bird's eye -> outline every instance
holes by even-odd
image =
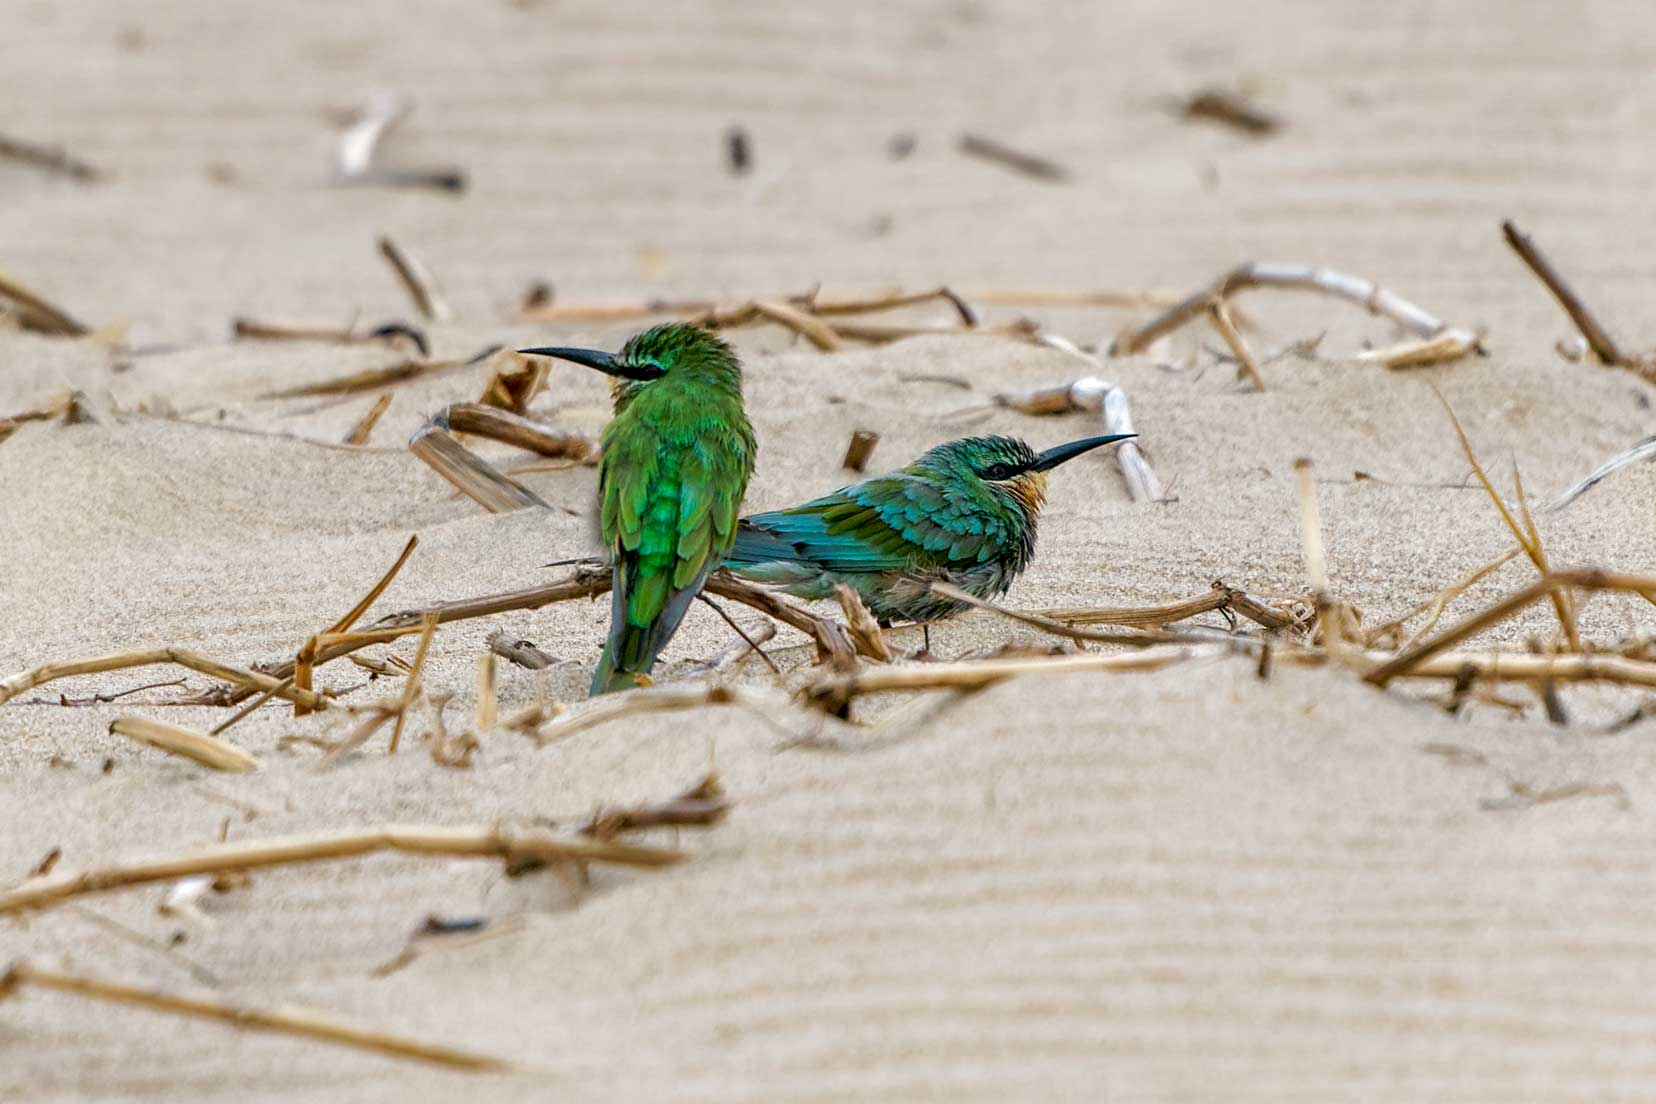
[[[1015,469],[1010,465],[1003,463],[997,463],[985,469],[982,473],[983,478],[993,481],[1006,480],[1015,474]]]

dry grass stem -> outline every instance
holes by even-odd
[[[1560,494],[1542,507],[1543,512],[1554,512],[1564,509],[1610,475],[1631,464],[1656,458],[1656,435],[1645,438],[1633,447],[1614,456],[1593,470],[1589,475]]]
[[[121,716],[109,725],[110,732],[192,760],[211,769],[232,773],[249,773],[258,770],[257,760],[237,746],[210,735],[166,723],[133,716]]]
[[[413,662],[403,688],[402,696],[396,711],[396,716],[388,750],[389,754],[395,754],[399,748],[400,739],[407,715],[421,689],[423,670],[438,623],[435,614],[427,613],[422,619],[420,636]]]
[[[633,808],[601,809],[577,830],[582,834],[599,839],[614,839],[622,833],[664,827],[712,827],[723,821],[732,805],[716,775],[710,773],[704,779],[677,796],[659,804]]]
[[[408,360],[384,367],[357,372],[344,376],[309,384],[267,392],[259,397],[269,400],[345,395],[389,387],[427,376],[443,373],[474,365],[479,358],[465,361],[444,361]]]
[[[478,693],[475,711],[475,726],[478,732],[487,732],[495,727],[498,722],[497,667],[496,655],[484,652],[477,660],[477,679]]]
[[[1224,647],[1165,646],[1133,653],[1104,655],[1090,653],[1035,659],[1014,659],[865,668],[848,674],[828,674],[807,685],[801,692],[808,702],[832,709],[855,696],[892,691],[978,688],[1021,675],[1155,670],[1194,659],[1218,657],[1226,652]]]
[[[963,154],[999,164],[1023,175],[1036,179],[1053,182],[1059,182],[1067,179],[1068,174],[1062,167],[1050,160],[1013,149],[989,138],[967,132],[961,136],[958,147]]]
[[[535,827],[497,824],[482,826],[393,825],[255,840],[240,840],[171,856],[117,863],[83,870],[58,870],[45,877],[31,879],[0,894],[0,916],[53,906],[71,898],[138,885],[168,882],[194,875],[214,875],[272,867],[360,857],[387,851],[416,855],[491,858],[516,866],[526,862],[595,862],[650,868],[672,865],[687,857],[680,851],[613,841],[599,841]]]
[[[1421,613],[1428,613],[1427,620],[1402,647],[1406,649],[1415,645],[1435,627],[1446,607],[1468,589],[1510,561],[1525,550],[1520,546],[1514,546],[1499,556],[1464,576],[1454,583],[1422,601],[1408,611],[1366,633],[1366,641],[1372,645],[1389,635],[1398,634],[1405,623]]]
[[[865,605],[857,591],[845,584],[835,584],[834,590],[837,601],[845,617],[848,634],[859,652],[882,664],[891,662],[892,656],[884,640],[878,624]]]
[[[1344,299],[1390,319],[1418,338],[1435,338],[1448,332],[1471,333],[1450,326],[1430,313],[1369,280],[1319,266],[1297,263],[1249,262],[1227,272],[1148,321],[1116,337],[1109,354],[1116,357],[1140,352],[1155,340],[1205,313],[1215,299],[1225,300],[1244,289],[1269,288],[1312,291]]]
[[[1158,627],[1211,612],[1236,612],[1274,632],[1294,628],[1301,622],[1291,614],[1266,606],[1246,594],[1219,581],[1215,583],[1210,591],[1194,598],[1161,606],[1112,608],[1106,607],[1068,607],[1021,611],[1025,614],[1052,622],[1063,622],[1074,625],[1110,624]]]
[[[1039,629],[1052,635],[1072,640],[1138,646],[1165,644],[1182,640],[1178,634],[1153,629],[1110,631],[1083,629],[1037,614],[1012,610],[976,597],[961,589],[945,582],[935,581],[930,584],[930,590],[939,595],[987,612]]]
[[[374,402],[344,438],[344,444],[360,446],[368,444],[372,431],[381,417],[385,413],[392,401],[394,394],[390,391],[384,391]]]
[[[546,502],[524,485],[497,470],[458,442],[449,431],[436,422],[428,421],[411,437],[408,447],[418,457],[457,489],[493,513],[506,513],[530,507],[551,508]]]
[[[975,288],[962,293],[971,302],[994,305],[1032,307],[1138,309],[1171,306],[1182,298],[1176,293],[1161,291],[1079,291],[1032,289]]]
[[[807,313],[783,302],[772,300],[756,300],[753,305],[760,315],[801,335],[822,351],[831,352],[841,350],[845,345],[834,327]]]
[[[296,680],[297,670],[294,675],[289,676],[276,685],[254,697],[234,713],[212,729],[210,735],[217,737],[265,704],[280,691],[294,685]]]
[[[1266,389],[1258,364],[1241,333],[1237,329],[1223,300],[1217,298],[1209,305],[1208,314],[1212,325],[1231,350],[1237,361],[1238,373],[1250,381],[1255,389],[1262,392]]]
[[[1434,386],[1434,392],[1449,417],[1464,455],[1509,530],[1542,576],[1547,576],[1550,570],[1540,537],[1523,495],[1521,481],[1516,484],[1525,524],[1521,526],[1514,518],[1473,451],[1470,441],[1454,411],[1444,396]],[[1572,598],[1565,589],[1554,589],[1549,595],[1570,651],[1578,651],[1582,648],[1575,621]],[[1517,471],[1514,465],[1514,476],[1517,481]]]
[[[1453,361],[1478,350],[1481,341],[1478,335],[1469,330],[1451,329],[1435,337],[1410,340],[1379,349],[1367,350],[1356,354],[1352,359],[1365,363],[1377,363],[1392,369],[1414,368]]]
[[[643,687],[593,698],[545,724],[532,735],[537,744],[545,745],[614,720],[651,713],[680,711],[705,705],[746,704],[771,715],[786,707],[786,698],[780,694],[748,687],[736,687],[720,685],[680,684],[678,685]]]
[[[1184,118],[1210,120],[1240,131],[1257,136],[1264,136],[1281,129],[1282,119],[1254,105],[1237,93],[1217,88],[1199,90],[1180,105],[1180,111]]]
[[[0,271],[0,300],[9,301],[18,309],[20,321],[24,328],[50,335],[82,337],[91,333],[90,329],[34,291]]]
[[[380,236],[377,249],[390,265],[421,315],[432,322],[444,322],[452,319],[452,312],[430,272],[417,258],[400,246],[390,236]]]
[[[541,670],[552,666],[556,660],[527,640],[513,639],[503,630],[497,630],[487,638],[487,643],[492,653],[518,666],[531,670]]]
[[[413,1059],[457,1069],[500,1072],[514,1069],[512,1062],[441,1044],[429,1043],[377,1030],[354,1026],[317,1013],[292,1009],[260,1009],[213,998],[191,997],[152,988],[133,986],[82,975],[63,973],[16,962],[0,978],[0,999],[29,987],[62,992],[102,1001],[131,1005],[225,1023],[236,1028],[260,1030],[302,1037],[395,1057]]]
[[[773,674],[780,676],[782,672],[770,655],[763,650],[761,643],[731,617],[727,611],[704,593],[696,595],[698,599],[711,608],[732,630],[745,645],[750,652],[758,654]]]
[[[879,434],[871,430],[859,429],[853,431],[842,462],[842,467],[859,474],[865,471],[870,458],[879,441]]]
[[[443,429],[497,441],[551,458],[566,458],[583,465],[597,465],[600,453],[599,441],[579,433],[557,433],[540,423],[515,412],[484,403],[459,403],[445,407],[431,418],[433,424]]]
[[[1506,241],[1561,305],[1600,361],[1607,366],[1638,367],[1636,363],[1624,355],[1608,333],[1529,237],[1509,219],[1502,222],[1503,235]]]
[[[245,688],[252,692],[268,691],[287,700],[301,702],[313,709],[327,708],[331,703],[325,696],[283,685],[291,669],[276,677],[227,664],[185,649],[169,647],[86,659],[48,663],[0,681],[0,704],[45,683],[68,677],[161,664],[176,664]]]
[[[14,161],[67,177],[82,183],[92,183],[104,174],[88,163],[72,156],[61,147],[46,146],[6,136],[0,134],[0,158]]]
[[[354,325],[348,327],[267,323],[239,316],[232,321],[232,336],[242,339],[274,342],[283,341],[311,341],[338,344],[358,344],[404,338],[411,342],[422,357],[429,356],[430,347],[428,339],[422,331],[412,326],[398,322],[388,323],[368,331],[358,331]]]

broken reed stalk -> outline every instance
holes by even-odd
[[[893,658],[880,630],[879,625],[869,611],[856,590],[845,584],[834,584],[835,596],[845,618],[848,634],[860,653],[868,656],[876,662],[889,663]]]
[[[1294,462],[1301,529],[1302,552],[1322,643],[1336,659],[1344,657],[1348,622],[1346,607],[1334,601],[1330,592],[1320,514],[1310,459],[1301,457]]]
[[[1217,646],[1157,646],[1133,653],[1104,655],[1091,653],[1036,659],[995,660],[864,668],[849,674],[829,674],[808,684],[800,691],[808,702],[835,707],[860,695],[893,691],[979,688],[1020,675],[1095,672],[1149,671],[1200,658],[1214,658],[1228,653],[1227,647]]]
[[[393,391],[384,391],[375,401],[344,438],[344,444],[362,446],[368,443],[373,429],[381,417],[385,413],[393,399]]]
[[[0,271],[0,300],[9,300],[19,308],[21,321],[25,328],[49,335],[82,337],[91,333],[90,329],[40,295],[4,273]]]
[[[63,148],[42,145],[0,135],[0,157],[69,177],[81,183],[91,183],[103,174],[90,164],[71,155]]]
[[[423,670],[437,626],[436,614],[427,613],[422,618],[420,636],[414,659],[404,685],[401,699],[397,707],[394,725],[388,749],[389,754],[397,754],[407,714],[421,690]]]
[[[394,563],[362,598],[344,615],[322,632],[319,636],[334,636],[348,631],[385,591],[408,560],[418,544],[418,536],[412,534]],[[302,646],[295,659],[292,678],[294,685],[307,691],[311,690],[311,678],[319,642],[318,636],[311,636]],[[295,702],[294,717],[303,716],[312,710],[301,704]]]
[[[480,733],[487,732],[495,727],[498,722],[497,672],[496,656],[490,651],[479,655],[477,661],[477,699],[474,716],[476,730]]]
[[[1451,585],[1424,599],[1406,612],[1366,633],[1366,642],[1371,645],[1390,633],[1399,632],[1405,623],[1421,613],[1429,613],[1426,623],[1403,645],[1404,650],[1411,647],[1426,636],[1436,626],[1446,606],[1472,586],[1510,561],[1523,551],[1522,546],[1514,546],[1499,556],[1464,576]]]
[[[1524,497],[1521,480],[1516,485],[1525,524],[1524,528],[1515,520],[1473,451],[1470,441],[1453,409],[1435,385],[1433,390],[1449,417],[1464,455],[1508,529],[1542,576],[1546,576],[1550,569],[1539,534]],[[1550,597],[1570,651],[1581,651],[1581,643],[1574,616],[1573,601],[1567,590],[1554,590]],[[1514,478],[1518,479],[1515,465]]]
[[[1505,240],[1565,310],[1600,362],[1608,366],[1638,367],[1635,363],[1624,355],[1609,334],[1530,238],[1510,220],[1503,220],[1502,230]]]
[[[1256,136],[1265,136],[1281,128],[1283,122],[1279,117],[1256,106],[1237,93],[1219,88],[1207,88],[1195,93],[1178,106],[1184,118],[1210,120]]]
[[[1109,348],[1110,356],[1125,356],[1144,350],[1150,343],[1206,312],[1213,301],[1226,299],[1238,292],[1256,287],[1311,291],[1347,300],[1387,318],[1419,338],[1435,338],[1448,332],[1462,336],[1469,350],[1477,347],[1476,335],[1462,328],[1453,327],[1416,305],[1369,280],[1319,266],[1295,263],[1247,262],[1227,272],[1148,321],[1118,336]]]
[[[527,640],[514,640],[503,630],[497,630],[488,637],[486,642],[492,653],[520,667],[531,670],[542,670],[552,665],[556,660]]]
[[[1177,633],[1156,629],[1111,631],[1083,629],[1036,614],[1012,610],[976,597],[961,589],[945,582],[933,581],[928,588],[938,595],[967,605],[1041,630],[1055,636],[1080,641],[1140,646],[1178,642],[1183,638]]]
[[[432,418],[433,423],[448,431],[487,438],[552,458],[568,458],[582,465],[593,466],[599,461],[600,449],[599,441],[581,434],[554,432],[546,426],[515,412],[484,403],[459,403],[446,406]]]
[[[258,770],[257,760],[238,747],[213,736],[177,726],[134,716],[121,716],[108,726],[111,733],[129,738],[169,753],[187,758],[215,770],[233,773],[248,773]]]
[[[1036,179],[1053,182],[1059,182],[1067,179],[1068,173],[1055,162],[1041,157],[1015,150],[999,142],[977,134],[965,133],[960,137],[958,147],[961,152],[977,158],[999,164],[1023,175]]]
[[[1656,604],[1656,578],[1594,569],[1573,569],[1549,572],[1528,586],[1465,618],[1436,637],[1392,656],[1365,676],[1367,681],[1382,687],[1392,678],[1406,676],[1427,660],[1450,647],[1515,615],[1535,602],[1567,589],[1622,592],[1636,594]],[[1568,657],[1521,656],[1514,659],[1549,660]],[[1588,660],[1602,661],[1605,657],[1580,656]]]
[[[774,675],[781,676],[782,672],[770,655],[763,650],[760,642],[750,635],[746,629],[736,622],[724,608],[704,593],[699,593],[696,598],[714,610],[746,646],[749,652],[758,654]],[[774,635],[774,624],[766,621],[772,628],[771,635]]]
[[[870,430],[858,429],[853,432],[842,461],[842,467],[859,474],[863,473],[872,454],[879,441],[879,434]]]
[[[251,692],[269,691],[286,700],[300,702],[314,709],[328,708],[332,704],[326,696],[282,685],[292,673],[291,668],[276,677],[226,664],[186,649],[169,647],[86,659],[48,663],[0,681],[0,704],[40,685],[66,677],[170,663],[246,688]]]
[[[1111,624],[1158,627],[1211,612],[1228,611],[1240,614],[1270,630],[1278,631],[1294,627],[1299,622],[1292,616],[1266,606],[1239,590],[1217,581],[1210,591],[1194,598],[1161,606],[1112,608],[1104,607],[1066,607],[1020,611],[1027,615],[1073,625]]]
[[[506,513],[530,507],[552,508],[547,503],[527,487],[496,469],[459,443],[450,432],[436,420],[426,422],[409,440],[408,449],[457,489],[493,513]]]
[[[746,704],[771,717],[786,707],[787,700],[783,695],[750,687],[700,684],[680,684],[668,686],[641,687],[594,698],[545,724],[531,735],[535,743],[542,746],[620,718],[659,712],[674,712],[704,705]]]
[[[1636,462],[1648,460],[1656,456],[1656,435],[1645,438],[1629,449],[1617,454],[1593,470],[1587,477],[1575,484],[1541,507],[1543,512],[1555,512],[1566,508],[1582,495],[1612,474],[1624,467]]]
[[[263,868],[360,857],[387,851],[416,855],[501,859],[512,867],[527,863],[594,862],[649,868],[676,864],[687,857],[682,851],[614,841],[598,841],[536,827],[495,824],[476,826],[393,825],[252,840],[240,840],[165,857],[122,862],[81,870],[59,868],[49,875],[28,880],[0,894],[0,916],[53,906],[68,899],[132,886],[172,881],[194,875],[213,875]]]
[[[202,997],[192,997],[157,989],[123,984],[89,976],[63,973],[16,961],[0,977],[0,999],[27,988],[38,988],[222,1022],[234,1027],[266,1031],[308,1038],[399,1058],[409,1058],[457,1069],[500,1072],[513,1070],[515,1065],[505,1060],[437,1043],[429,1043],[378,1030],[351,1025],[317,1013],[288,1008],[264,1009]]]
[[[477,362],[475,358],[467,361],[445,361],[407,360],[385,367],[366,370],[319,382],[267,392],[258,397],[268,400],[344,395],[376,390],[407,382],[419,378],[467,367]]]
[[[808,340],[821,351],[828,352],[838,351],[844,347],[844,342],[832,326],[809,314],[783,302],[772,300],[756,300],[753,305],[759,315],[795,331]]]
[[[1239,373],[1251,382],[1255,390],[1262,392],[1266,389],[1258,364],[1242,335],[1234,324],[1224,300],[1216,298],[1209,306],[1208,312],[1211,323],[1237,359]]]
[[[378,238],[378,250],[390,265],[420,314],[429,321],[444,322],[452,318],[452,312],[428,269],[414,256],[388,236]]]
[[[601,839],[611,839],[624,832],[666,827],[711,827],[721,823],[730,810],[731,804],[716,774],[710,773],[701,781],[677,796],[661,804],[631,808],[599,809],[578,830],[581,834]]]

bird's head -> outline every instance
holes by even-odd
[[[541,347],[518,350],[521,354],[555,357],[596,369],[617,378],[617,398],[665,377],[706,376],[716,382],[727,382],[739,387],[740,377],[739,362],[729,346],[712,331],[691,323],[676,322],[659,324],[629,338],[618,352],[566,347]]]
[[[1021,439],[1003,436],[990,436],[959,439],[935,447],[921,456],[915,465],[964,483],[1004,504],[1016,507],[1031,522],[1044,504],[1047,471],[1098,447],[1135,436],[1131,433],[1081,439],[1037,453]]]

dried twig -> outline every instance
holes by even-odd
[[[771,715],[786,706],[786,699],[778,693],[745,686],[682,684],[636,688],[594,698],[547,723],[533,734],[536,744],[545,745],[619,718],[658,712],[674,712],[706,705],[746,704]]]
[[[429,1043],[377,1030],[350,1025],[317,1013],[292,1009],[262,1009],[209,998],[195,997],[45,969],[17,961],[0,978],[0,999],[29,987],[70,993],[98,1000],[138,1006],[221,1022],[232,1026],[288,1034],[397,1057],[420,1060],[452,1068],[479,1071],[509,1071],[516,1067],[505,1060],[441,1044]]]
[[[1503,220],[1502,229],[1506,242],[1519,256],[1561,305],[1601,362],[1608,366],[1638,366],[1624,355],[1608,333],[1529,237],[1510,220]]]
[[[1645,438],[1629,449],[1614,456],[1593,470],[1589,475],[1560,494],[1542,507],[1543,512],[1554,512],[1564,509],[1586,492],[1615,472],[1631,464],[1656,458],[1656,435]]]
[[[1447,332],[1471,333],[1450,326],[1423,309],[1367,279],[1308,264],[1264,262],[1249,262],[1232,269],[1150,320],[1118,336],[1109,348],[1112,356],[1129,355],[1143,350],[1153,341],[1207,311],[1215,299],[1222,300],[1249,288],[1273,288],[1313,291],[1342,298],[1388,318],[1419,338],[1435,338]],[[1475,347],[1476,337],[1469,337]]]
[[[496,656],[492,653],[482,653],[477,660],[477,684],[478,692],[474,718],[475,726],[478,732],[485,733],[494,728],[498,722],[497,671]]]
[[[554,833],[537,827],[497,825],[480,826],[391,825],[258,840],[241,840],[160,858],[133,861],[84,870],[58,870],[46,877],[31,879],[0,894],[0,916],[48,907],[70,898],[137,885],[171,881],[197,874],[213,875],[261,868],[358,857],[388,851],[410,854],[501,859],[514,866],[524,862],[595,862],[644,867],[661,867],[682,861],[686,856],[681,851]]]
[[[405,723],[407,712],[420,692],[424,665],[437,627],[437,619],[435,614],[428,613],[423,616],[420,636],[413,662],[403,688],[402,698],[396,711],[396,717],[388,749],[389,754],[394,754],[399,750],[400,737]]]
[[[209,735],[174,725],[133,716],[123,716],[114,720],[109,727],[110,733],[130,738],[167,752],[185,757],[215,770],[236,773],[246,773],[258,770],[257,760],[237,746]]]
[[[1257,391],[1264,392],[1265,386],[1256,361],[1244,338],[1237,329],[1223,300],[1216,298],[1208,307],[1210,321],[1237,359],[1239,374],[1246,377]]]
[[[393,399],[393,392],[387,391],[381,393],[369,409],[353,427],[344,439],[344,443],[359,446],[367,444],[374,428],[381,416],[385,413]]]
[[[735,621],[725,609],[703,592],[697,595],[698,599],[711,608],[732,630],[746,646],[749,651],[759,655],[774,675],[780,676],[782,672],[775,662],[761,646],[761,642],[757,640]],[[775,635],[773,626],[771,635]]]
[[[868,610],[857,591],[847,584],[835,584],[834,593],[844,615],[849,637],[859,652],[881,663],[891,663],[892,656],[880,631],[880,627]]]
[[[403,338],[411,342],[422,357],[430,356],[429,340],[423,331],[403,322],[389,322],[367,331],[358,330],[354,325],[345,327],[267,323],[239,316],[232,321],[232,333],[238,339],[278,342],[283,341],[313,341],[340,344],[357,344]]]
[[[1283,125],[1280,118],[1255,106],[1236,93],[1217,88],[1199,90],[1180,105],[1180,110],[1185,119],[1208,119],[1259,137],[1275,132]]]
[[[432,422],[440,428],[495,440],[552,458],[566,458],[583,465],[596,465],[601,454],[598,440],[578,433],[557,433],[538,422],[512,411],[481,403],[458,403],[445,407],[431,418]]]
[[[80,337],[89,335],[90,329],[18,281],[0,271],[0,300],[7,300],[16,305],[20,312],[20,319],[24,327],[44,334]]]
[[[475,365],[483,357],[479,356],[465,361],[449,360],[445,361],[407,360],[381,368],[369,369],[322,381],[264,393],[261,398],[270,400],[353,394],[358,392],[377,390],[432,375],[440,374]],[[491,348],[487,353],[492,354],[495,350]]]
[[[1068,174],[1062,167],[1050,160],[1015,150],[989,138],[967,132],[961,136],[958,147],[962,153],[999,164],[1023,175],[1042,180],[1057,182],[1065,180]]]
[[[64,148],[46,146],[0,135],[0,157],[66,176],[82,183],[91,183],[104,174],[88,163],[72,156]]]
[[[459,490],[491,512],[504,513],[530,507],[551,508],[549,504],[524,485],[497,470],[462,445],[441,424],[429,420],[411,437],[408,447],[418,457]]]
[[[1353,360],[1365,363],[1377,363],[1392,369],[1414,368],[1455,360],[1477,350],[1481,341],[1480,336],[1471,330],[1451,329],[1435,337],[1406,341],[1383,348],[1363,351],[1354,355]]]
[[[452,317],[452,312],[428,269],[414,256],[388,236],[381,236],[378,241],[379,252],[388,262],[410,296],[416,308],[423,317],[434,322],[446,322]]]
[[[581,834],[600,839],[612,839],[624,832],[664,827],[710,827],[722,822],[732,805],[716,775],[710,774],[681,794],[663,803],[639,807],[597,810],[578,830]]]
[[[323,695],[282,686],[283,680],[292,673],[290,669],[277,677],[232,666],[185,649],[168,647],[79,660],[50,663],[22,672],[0,681],[0,704],[24,692],[60,678],[146,666],[173,663],[246,688],[252,692],[269,691],[287,700],[301,702],[314,709],[326,708],[333,703]]]
[[[1300,622],[1292,615],[1266,606],[1249,597],[1244,591],[1227,586],[1220,580],[1206,593],[1194,598],[1161,606],[1113,608],[1103,607],[1066,607],[1023,611],[1037,617],[1079,625],[1102,624],[1161,626],[1215,611],[1234,611],[1271,630],[1290,629]]]
[[[492,653],[506,659],[517,666],[532,670],[541,670],[553,665],[556,660],[527,640],[513,639],[503,630],[495,630],[486,641]]]
[[[795,331],[808,340],[819,349],[826,352],[838,351],[845,345],[833,326],[787,303],[773,300],[756,300],[752,305],[759,315]]]
[[[843,467],[855,473],[865,472],[868,461],[879,441],[879,434],[870,430],[858,429],[853,431],[842,462]]]
[[[1411,647],[1426,636],[1436,626],[1446,606],[1472,586],[1510,561],[1523,551],[1522,546],[1514,546],[1504,553],[1431,596],[1423,600],[1406,612],[1366,633],[1365,638],[1370,646],[1390,634],[1399,632],[1405,623],[1421,613],[1428,613],[1427,621],[1402,647]]]

